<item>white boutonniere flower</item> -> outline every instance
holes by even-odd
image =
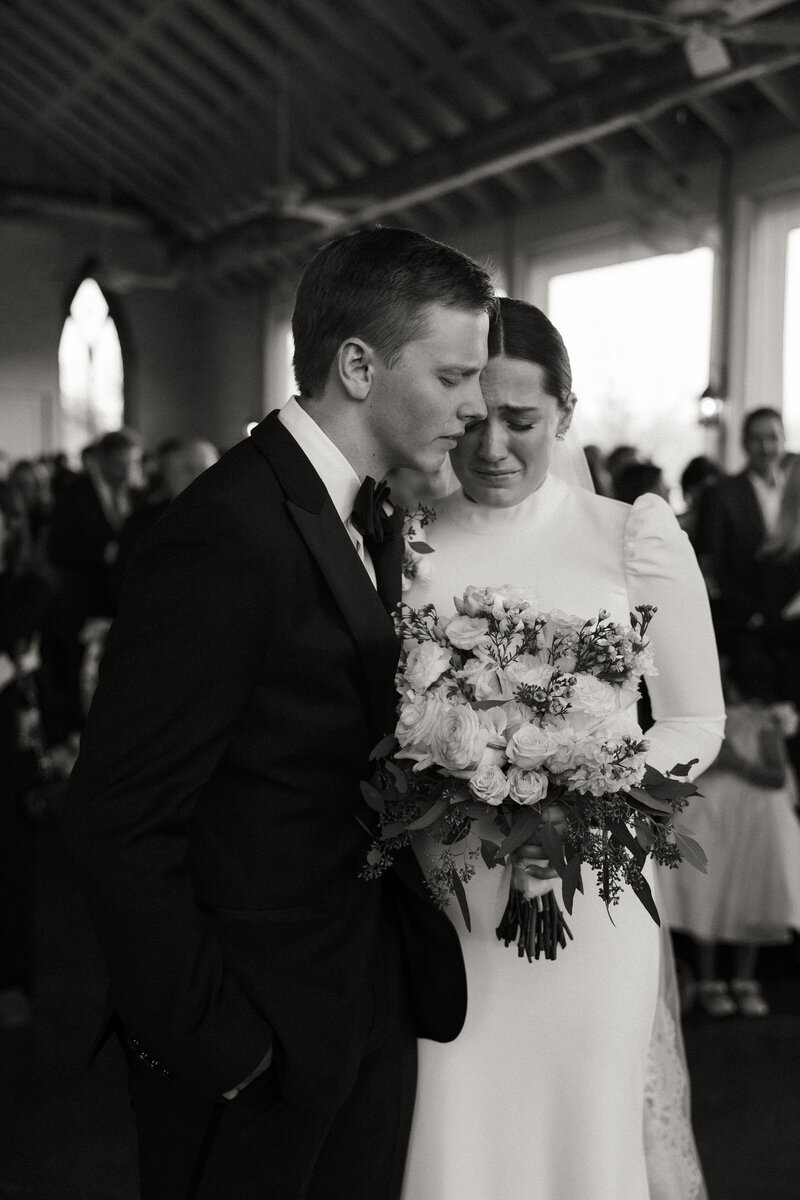
[[[414,582],[427,583],[432,579],[432,567],[429,557],[433,552],[432,547],[423,540],[421,535],[423,530],[436,519],[435,509],[421,505],[414,511],[404,510],[403,526],[404,551],[402,571],[402,592],[407,592]]]

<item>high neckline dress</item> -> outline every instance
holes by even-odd
[[[577,893],[570,925],[574,938],[553,962],[521,960],[494,935],[507,896],[508,872],[481,864],[466,888],[473,928],[468,934],[455,901],[447,910],[461,937],[468,977],[468,1012],[464,1031],[452,1045],[420,1042],[420,1081],[402,1200],[698,1200],[706,1195],[688,1122],[686,1080],[679,1035],[659,987],[663,952],[658,928],[629,890],[608,917],[590,872],[584,868],[585,896]],[[663,769],[697,756],[701,769],[718,751],[724,719],[715,647],[704,585],[689,543],[666,503],[652,495],[630,507],[548,477],[543,486],[514,508],[494,509],[473,504],[460,491],[437,504],[437,519],[424,533],[432,548],[429,583],[416,582],[403,599],[414,607],[433,601],[441,615],[454,612],[453,598],[470,586],[521,584],[533,589],[541,607],[594,617],[601,607],[626,624],[636,603],[659,605],[650,633],[660,674],[649,686],[656,721],[648,759]]]

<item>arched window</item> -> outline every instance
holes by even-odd
[[[82,281],[75,294],[63,328],[58,355],[59,367],[61,447],[72,456],[102,433],[119,428],[123,423],[123,364],[119,336],[107,302],[97,282],[89,276]]]

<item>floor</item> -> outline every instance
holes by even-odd
[[[0,1033],[0,1200],[136,1200],[135,1152],[122,1067],[112,1047],[101,1054],[89,1073],[83,1066],[104,993],[103,971],[78,892],[53,830],[44,825],[39,836],[38,980],[35,1023],[13,1033]],[[765,1020],[712,1022],[693,1011],[686,1016],[684,1031],[692,1078],[695,1131],[707,1178],[710,1200],[797,1200],[800,1193],[800,957],[795,946],[768,951],[761,961],[766,993],[774,1012]]]

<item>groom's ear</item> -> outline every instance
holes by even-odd
[[[367,398],[374,378],[374,352],[368,344],[357,338],[351,338],[341,344],[337,355],[335,365],[341,385],[350,397],[355,400],[363,400]]]

